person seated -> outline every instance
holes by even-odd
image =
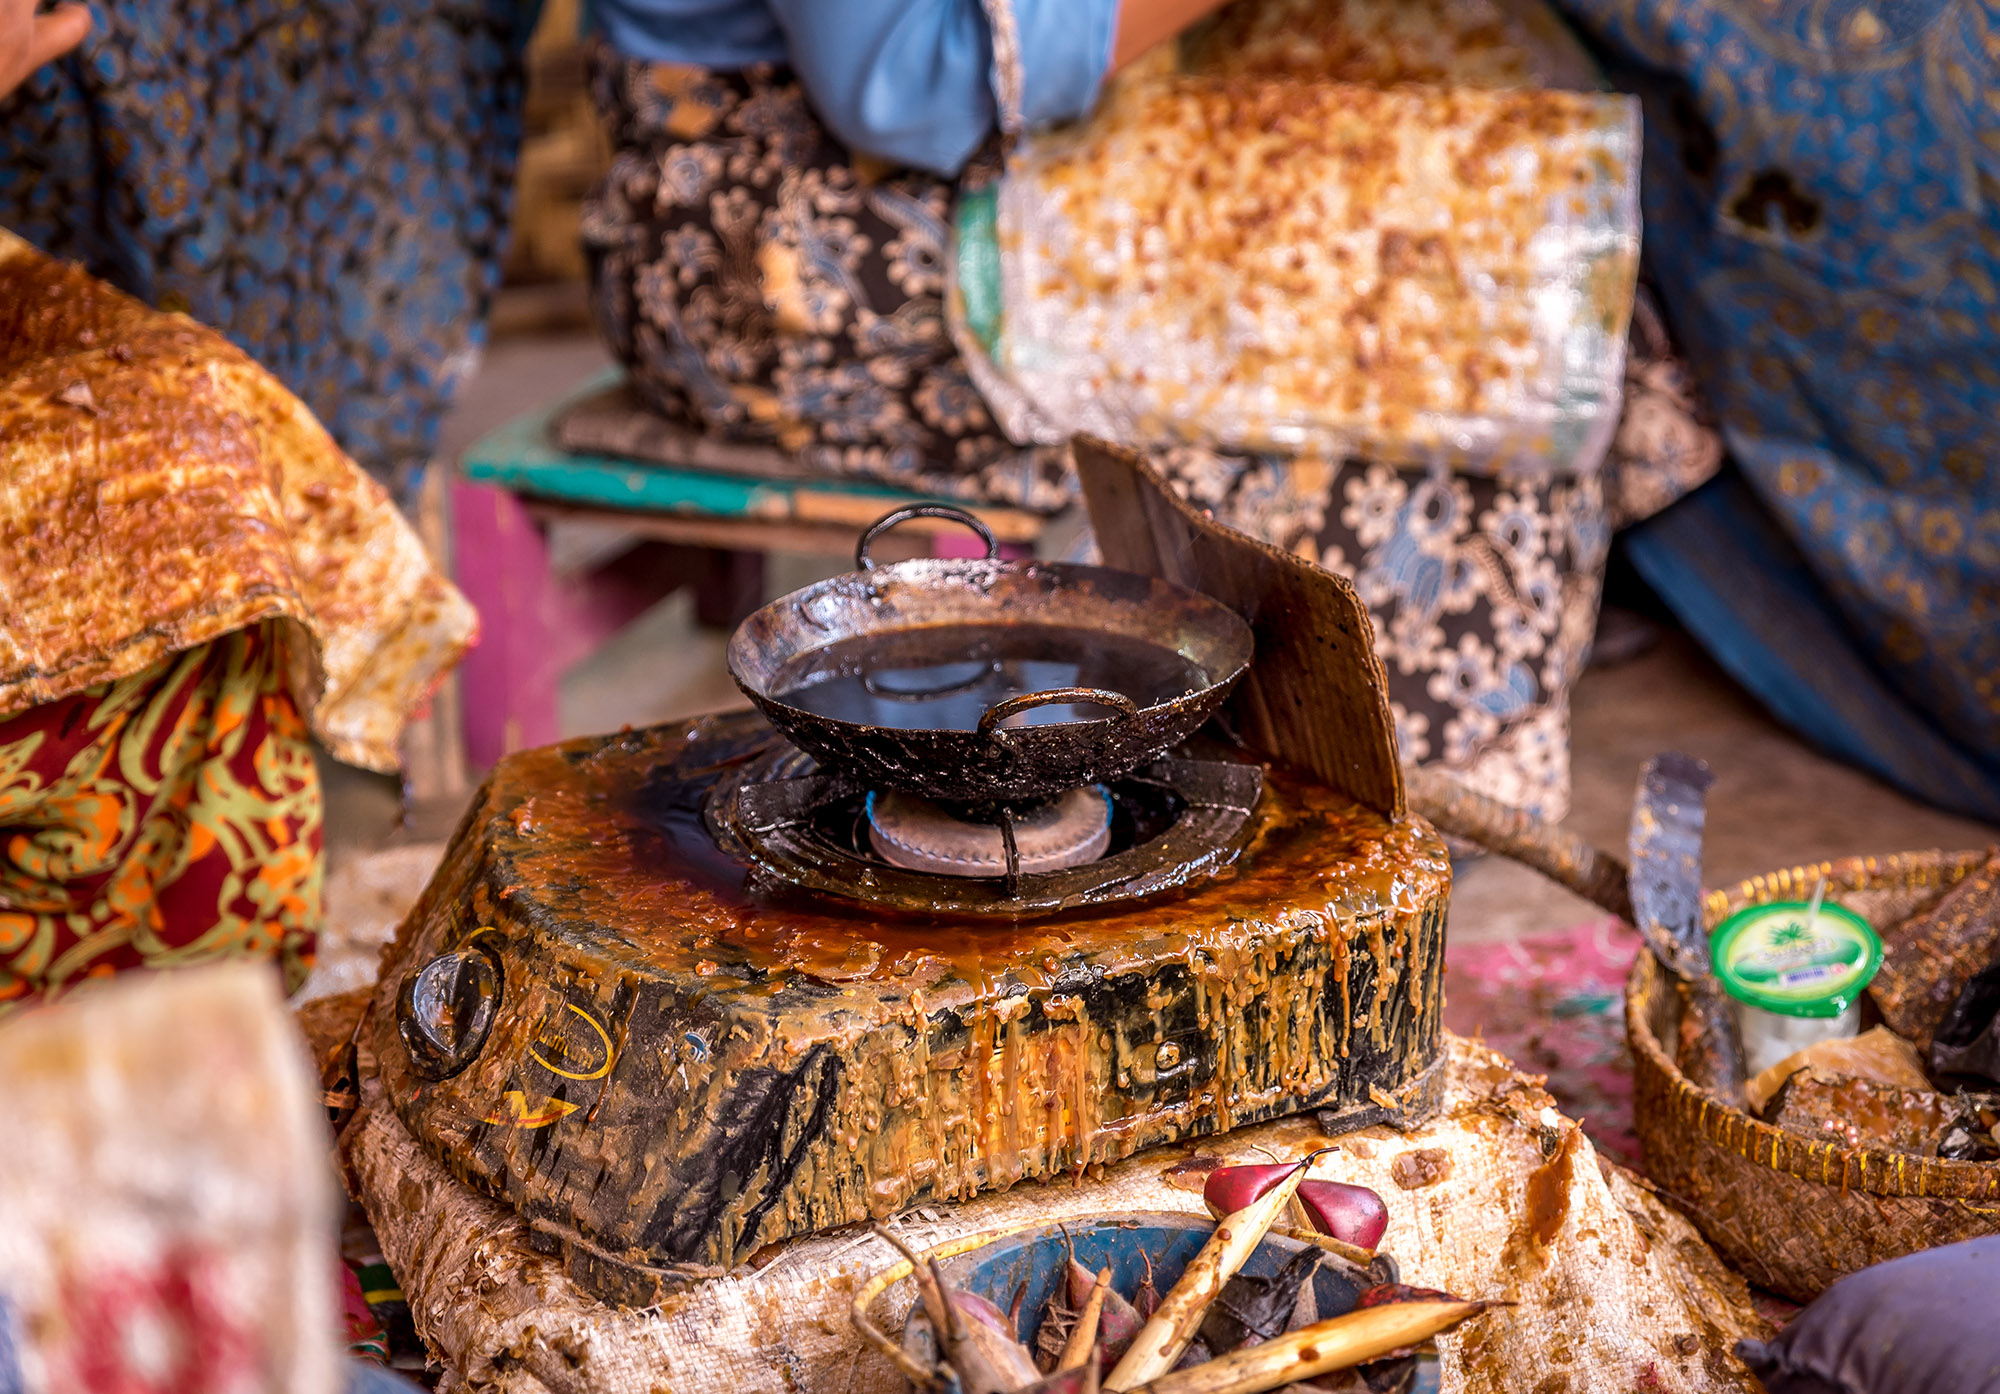
[[[310,737],[349,764],[393,770],[403,722],[471,640],[475,619],[383,489],[342,453],[308,411],[237,348],[181,316],[158,313],[0,231],[0,693],[0,1014],[120,969],[176,967],[219,957],[256,957],[277,963],[290,989],[303,983],[321,915],[321,797]]]
[[[593,85],[616,151],[610,174],[587,204],[583,224],[597,318],[647,408],[695,434],[770,447],[819,472],[876,479],[946,497],[1054,510],[1073,496],[1058,450],[1018,447],[995,427],[946,330],[943,292],[951,205],[958,180],[1002,131],[1081,117],[1090,110],[1106,77],[1220,5],[1216,0],[874,0],[830,6],[807,0],[605,0],[592,8],[602,38]]]

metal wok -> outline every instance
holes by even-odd
[[[959,804],[1027,801],[1124,774],[1188,738],[1212,715],[1247,668],[1253,647],[1249,627],[1236,613],[1205,595],[1161,580],[1092,565],[1000,561],[996,541],[982,522],[960,509],[930,504],[892,511],[862,534],[856,555],[858,569],[794,592],[758,610],[738,627],[727,648],[727,663],[733,679],[785,737],[828,767],[868,784]],[[937,626],[1037,624],[1143,642],[1177,654],[1193,669],[1192,690],[1145,706],[1113,687],[1057,688],[1013,695],[984,709],[974,729],[877,725],[814,713],[782,700],[775,686],[812,653],[844,641]],[[881,566],[871,562],[869,547],[883,532],[918,515],[948,518],[978,531],[989,549],[982,560],[922,559]],[[1057,704],[1102,709],[1103,717],[1023,724],[1026,712]]]

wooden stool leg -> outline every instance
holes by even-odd
[[[732,630],[764,602],[766,556],[760,552],[703,548],[699,554],[698,569],[693,579],[696,619],[705,626]]]
[[[559,735],[559,679],[571,653],[548,623],[560,607],[552,603],[552,582],[545,532],[515,496],[501,489],[453,480],[454,578],[480,615],[480,642],[467,654],[459,673],[467,760],[477,771],[489,768],[508,752],[556,741]]]

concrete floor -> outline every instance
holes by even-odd
[[[1639,766],[1653,753],[1676,747],[1709,761],[1719,777],[1710,799],[1705,880],[1723,885],[1761,871],[1847,854],[1983,845],[2000,839],[1995,829],[1920,805],[1868,776],[1826,759],[1783,730],[1681,633],[1668,627],[1638,657],[1586,671],[1573,694],[1573,809],[1567,825],[1602,847],[1622,850]],[[562,722],[566,736],[611,730],[743,704],[721,663],[724,635],[695,625],[685,593],[668,599],[567,675],[562,686]],[[430,810],[414,828],[400,826],[395,784],[354,772],[328,769],[329,914],[372,941],[393,927],[398,885],[413,900],[426,867],[424,847],[450,827],[450,810]],[[442,457],[449,459],[494,425],[559,396],[603,368],[608,360],[593,338],[579,335],[506,340],[495,345],[443,430]],[[1595,908],[1515,864],[1485,857],[1462,867],[1454,892],[1450,933],[1458,941],[1505,939],[1569,926],[1598,914]],[[837,557],[779,557],[769,567],[773,596],[846,568]],[[589,551],[601,537],[558,537],[554,550]],[[385,848],[396,856],[372,868],[352,863]]]

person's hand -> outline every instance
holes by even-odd
[[[38,0],[0,0],[0,97],[5,97],[34,71],[77,46],[90,32],[91,16],[83,4],[66,3],[45,14],[37,14]]]

